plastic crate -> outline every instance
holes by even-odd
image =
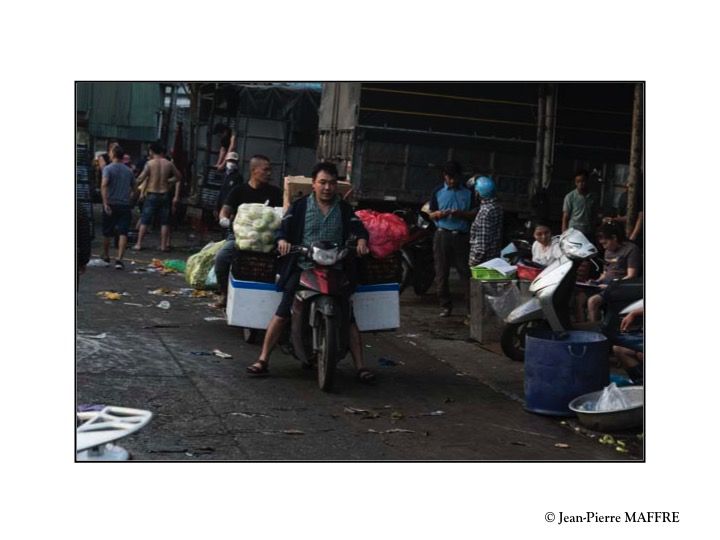
[[[508,276],[498,271],[497,270],[479,267],[471,267],[471,274],[473,279],[484,281],[508,281],[512,279],[512,275]]]
[[[364,285],[369,285],[391,283],[399,283],[402,279],[402,261],[400,252],[395,253],[382,259],[378,259],[370,255],[363,257],[358,260],[358,283]]]
[[[517,273],[518,279],[532,281],[544,270],[540,268],[518,264],[517,267]]]
[[[207,180],[206,184],[210,186],[217,186],[218,188],[223,185],[224,177],[224,171],[209,170],[207,174]]]
[[[205,209],[211,210],[215,210],[218,204],[219,194],[219,190],[212,188],[206,187],[202,187],[200,194],[200,206]]]
[[[274,284],[277,272],[277,254],[274,252],[266,253],[247,251],[238,251],[232,262],[231,270],[233,277],[237,280]]]

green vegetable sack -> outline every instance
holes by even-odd
[[[206,280],[210,271],[214,267],[215,257],[225,242],[220,241],[215,243],[211,243],[207,245],[199,252],[189,257],[186,264],[185,275],[186,282],[192,287],[196,289],[206,289]]]

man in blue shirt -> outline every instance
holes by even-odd
[[[442,172],[444,183],[433,192],[430,202],[430,216],[436,223],[438,228],[434,240],[434,251],[437,293],[442,308],[441,317],[447,317],[451,315],[453,305],[448,282],[450,267],[454,265],[460,276],[466,301],[469,297],[469,282],[471,274],[468,264],[469,254],[469,236],[470,224],[474,220],[477,210],[473,192],[465,187],[462,181],[462,168],[457,162],[449,161],[443,168]]]

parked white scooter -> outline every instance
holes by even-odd
[[[525,338],[527,331],[533,328],[549,328],[556,332],[562,332],[570,328],[569,311],[569,301],[576,283],[577,270],[582,262],[597,255],[597,249],[579,230],[569,229],[559,237],[559,245],[562,256],[543,270],[531,283],[529,290],[533,297],[513,310],[505,319],[506,325],[501,338],[501,344],[504,354],[513,360],[524,361]]]

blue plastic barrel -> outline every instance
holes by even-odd
[[[570,401],[581,395],[603,389],[609,382],[608,342],[604,335],[597,332],[571,331],[560,334],[547,330],[537,330],[528,332],[526,339],[524,370],[525,409],[535,413],[558,416],[573,416],[568,407]]]

